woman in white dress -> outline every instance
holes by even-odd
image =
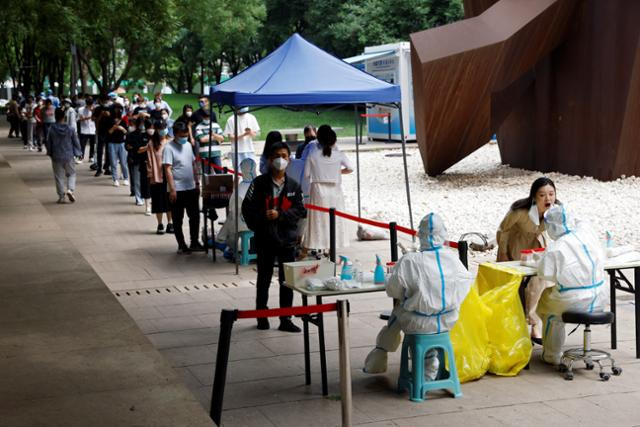
[[[321,125],[317,132],[318,148],[310,152],[306,159],[304,171],[305,180],[310,183],[310,204],[317,206],[339,210],[344,210],[344,198],[341,186],[341,175],[353,172],[353,167],[346,155],[339,150],[336,145],[337,138],[335,133],[329,125]],[[329,217],[327,213],[309,209],[306,229],[303,242],[304,247],[308,249],[329,249],[330,245],[329,228]],[[336,217],[336,248],[347,247],[349,243],[344,227],[344,219]]]

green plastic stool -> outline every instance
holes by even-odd
[[[402,346],[400,375],[398,381],[398,393],[409,390],[410,394],[410,400],[416,402],[422,402],[429,390],[446,389],[456,398],[462,397],[461,389],[456,367],[452,345],[450,340],[449,331],[437,334],[405,334]],[[428,351],[434,348],[438,349],[439,369],[436,380],[432,381],[425,380],[424,371],[424,359]],[[448,374],[445,368],[445,352],[450,370]],[[409,350],[411,350],[412,367],[409,371]]]
[[[243,231],[239,232],[240,242],[240,255],[239,264],[243,266],[249,265],[249,262],[257,258],[257,255],[249,253],[250,245],[251,238],[254,236],[254,232],[249,230],[250,231]]]

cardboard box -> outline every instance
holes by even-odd
[[[305,287],[307,278],[315,278],[326,279],[324,278],[334,277],[335,263],[327,260],[312,260],[308,261],[303,261],[284,263],[285,277],[285,282],[291,286],[298,288]]]
[[[215,207],[225,207],[229,205],[229,200],[233,191],[233,174],[213,174],[211,175],[204,175],[202,178],[202,198],[206,201],[215,204]]]

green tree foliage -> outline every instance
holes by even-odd
[[[52,0],[45,2],[34,0],[6,0],[3,4],[3,11],[0,15],[0,47],[4,66],[8,71],[15,86],[19,86],[25,91],[41,91],[46,76],[51,81],[63,82],[69,53],[70,37],[74,32],[77,21],[72,8],[67,2],[60,0]],[[53,22],[56,26],[56,31],[46,31]]]
[[[0,74],[9,74],[16,84],[22,84],[27,91],[40,91],[46,78],[62,83],[69,74],[72,46],[76,47],[81,67],[81,81],[86,81],[85,70],[103,93],[117,88],[124,80],[166,82],[177,92],[200,91],[206,83],[219,82],[225,64],[233,76],[255,62],[296,32],[337,56],[344,57],[361,53],[365,46],[407,40],[410,33],[455,21],[463,17],[462,0],[404,0],[391,2],[386,0],[244,0],[240,2],[235,0],[155,0],[143,3],[126,0],[4,0],[4,10],[12,12],[0,14]]]
[[[144,62],[149,54],[149,46],[163,45],[171,41],[177,24],[174,15],[174,2],[170,0],[156,0],[142,4],[125,0],[76,0],[77,4],[75,10],[79,23],[75,42],[78,47],[79,56],[101,93],[105,93],[118,87],[127,76],[136,62]]]

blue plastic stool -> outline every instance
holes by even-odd
[[[249,230],[250,231],[243,231],[239,232],[240,240],[240,255],[239,264],[243,266],[249,265],[249,262],[257,258],[257,255],[249,253],[250,243],[251,238],[254,236],[254,232]]]
[[[445,332],[438,334],[405,334],[402,346],[400,375],[398,381],[398,393],[408,389],[410,393],[410,400],[416,402],[422,402],[429,390],[446,389],[452,393],[455,398],[462,396],[453,350],[450,339],[449,332]],[[439,369],[436,380],[432,381],[425,380],[424,373],[424,359],[428,351],[434,348],[438,349]],[[448,360],[449,369],[448,376],[445,367],[444,353]],[[411,350],[412,367],[409,371],[409,350]],[[443,379],[444,375],[448,377]]]

